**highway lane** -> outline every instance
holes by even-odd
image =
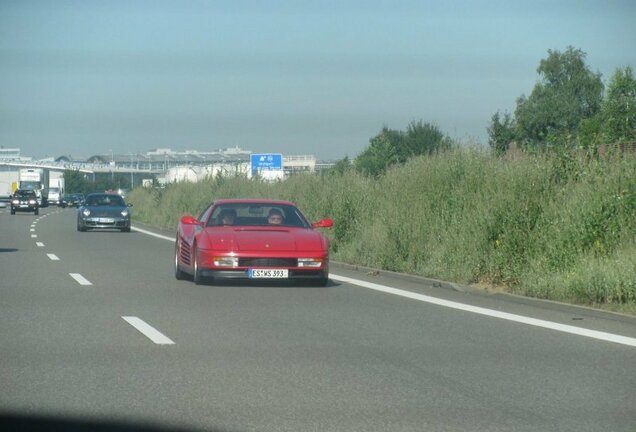
[[[174,243],[138,232],[76,232],[74,209],[47,208],[38,216],[0,212],[0,270],[3,274],[0,295],[0,343],[2,347],[0,411],[25,415],[55,415],[69,419],[120,420],[211,430],[368,431],[405,430],[494,431],[597,430],[631,431],[635,430],[636,348],[443,307],[334,280],[327,289],[286,286],[199,286],[174,279],[171,266]],[[489,296],[437,288],[420,280],[334,268],[332,273],[451,301],[636,338],[636,320],[590,310],[500,296]],[[157,343],[129,323],[141,320],[174,344]],[[80,274],[92,285],[80,285],[70,274]]]

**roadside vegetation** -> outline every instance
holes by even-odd
[[[335,227],[325,232],[332,238],[332,260],[486,287],[548,299],[593,305],[612,304],[624,309],[636,304],[636,156],[622,155],[592,159],[585,156],[526,155],[516,160],[502,159],[482,150],[454,149],[428,156],[417,157],[377,178],[370,177],[352,169],[339,173],[294,176],[283,182],[270,183],[242,178],[212,179],[197,183],[172,184],[162,190],[137,188],[129,194],[128,200],[133,202],[135,220],[173,230],[180,216],[187,213],[197,216],[212,199],[223,197],[262,197],[288,199],[297,203],[313,221],[325,216],[335,218]]]
[[[332,169],[319,175],[298,175],[281,182],[269,183],[257,179],[216,177],[197,183],[173,183],[162,189],[134,189],[129,195],[136,221],[174,230],[181,215],[188,213],[196,216],[215,198],[261,197],[287,199],[298,204],[311,220],[332,216],[336,225],[329,231],[333,260],[554,300],[605,307],[636,314],[636,81],[630,68],[617,69],[606,89],[600,74],[589,71],[583,52],[570,47],[565,52],[551,51],[538,67],[539,79],[530,96],[519,96],[515,113],[494,114],[489,127],[489,149],[456,144],[433,124],[413,121],[404,132],[384,127],[355,159],[342,158]]]

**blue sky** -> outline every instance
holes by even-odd
[[[246,1],[89,1],[64,1],[0,0],[0,146],[22,149],[23,155],[38,157],[68,155],[83,157],[95,154],[143,152],[156,148],[206,151],[236,146],[256,152],[280,152],[286,154],[314,154],[323,160],[357,156],[384,126],[403,131],[412,120],[434,123],[446,134],[465,143],[487,144],[487,127],[494,112],[514,111],[516,97],[530,93],[538,77],[535,70],[549,49],[563,51],[570,45],[587,52],[587,65],[601,73],[606,84],[617,67],[636,66],[636,3],[632,1]]]

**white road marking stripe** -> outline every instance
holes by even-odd
[[[156,344],[165,345],[170,345],[175,343],[166,336],[139,318],[132,316],[122,316],[123,319],[140,332]]]
[[[162,235],[158,234],[145,230],[132,226],[131,227],[132,230],[140,232],[144,234],[156,237],[162,239],[170,241],[175,242],[175,238]]]
[[[54,254],[47,254],[48,257],[53,261],[58,261],[60,260],[59,257],[58,257]]]
[[[364,281],[359,280],[330,273],[329,277],[332,279],[387,293],[442,306],[478,314],[520,323],[554,330],[577,335],[616,343],[636,347],[636,338],[629,337],[567,325],[557,323],[489,309],[441,299]],[[137,231],[162,239],[175,242],[175,238],[165,236],[134,227],[131,228]]]
[[[37,238],[37,235],[36,234],[32,234],[31,237],[32,238]]]
[[[45,246],[44,243],[40,242],[36,242],[36,245],[39,247],[43,247]]]
[[[636,338],[627,337],[599,331],[591,330],[523,316],[489,309],[441,299],[394,288],[382,285],[337,275],[330,274],[330,278],[374,290],[433,304],[437,305],[487,316],[539,327],[546,328],[563,332],[635,347],[636,347]]]
[[[34,232],[35,230],[36,229],[32,228],[31,227],[30,232]]]
[[[74,279],[81,285],[93,285],[92,283],[85,278],[80,274],[76,273],[69,273],[70,276]]]

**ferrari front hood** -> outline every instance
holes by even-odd
[[[213,241],[215,249],[233,250],[240,253],[265,252],[288,252],[311,251],[321,251],[323,247],[320,235],[312,230],[301,229],[273,228],[239,228],[237,229],[227,230]]]

